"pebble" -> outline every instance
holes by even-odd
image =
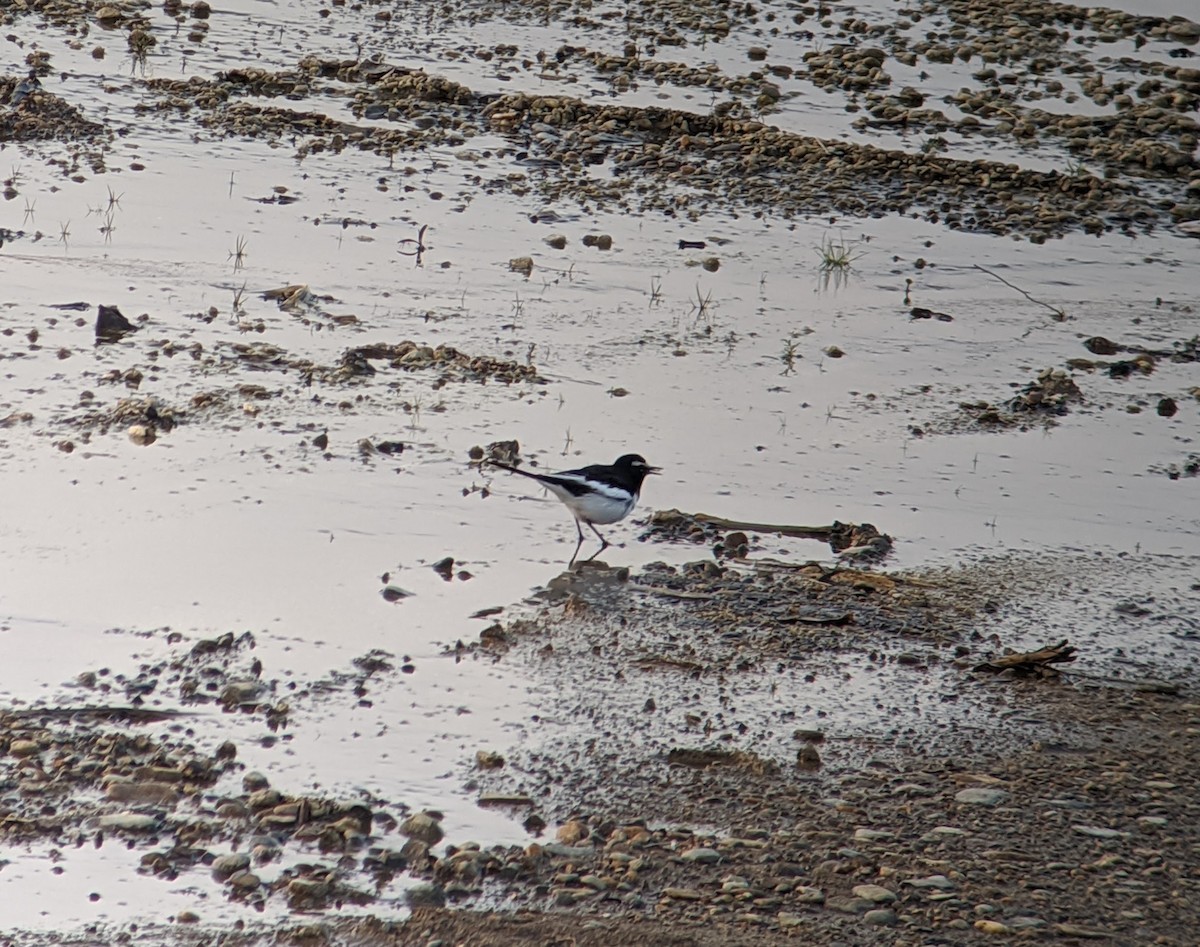
[[[668,887],[663,890],[663,896],[669,898],[680,900],[696,901],[703,900],[704,896],[699,890],[692,888]]]
[[[825,903],[828,908],[847,914],[862,914],[875,907],[875,902],[861,897],[837,897],[827,899]]]
[[[243,790],[248,793],[256,792],[265,789],[269,788],[269,781],[265,775],[256,771],[251,771],[244,775],[242,781]]]
[[[428,812],[421,812],[414,814],[401,823],[398,831],[407,837],[416,839],[430,845],[435,845],[445,836],[438,819]]]
[[[985,787],[971,787],[958,791],[955,796],[956,802],[966,805],[996,806],[1005,801],[1009,798],[1009,793],[1003,790]]]
[[[1071,827],[1077,833],[1092,837],[1103,839],[1107,839],[1128,838],[1131,833],[1102,827],[1075,824]]]
[[[228,706],[251,705],[259,703],[266,694],[266,687],[262,682],[254,679],[230,681],[223,689],[220,696],[220,702]]]
[[[246,804],[253,810],[257,810],[276,807],[283,802],[283,796],[278,790],[272,789],[264,789],[252,793],[247,797]]]
[[[793,895],[800,903],[813,904],[825,903],[826,898],[824,891],[819,888],[807,886],[799,886],[794,889]]]
[[[1061,923],[1054,925],[1054,930],[1061,935],[1089,939],[1105,939],[1113,936],[1113,932],[1104,929],[1087,927],[1070,923]]]
[[[919,889],[927,889],[932,888],[945,891],[952,890],[956,887],[955,883],[945,876],[939,874],[937,875],[931,875],[923,878],[907,880],[903,883]]]
[[[105,787],[105,795],[110,800],[129,803],[165,804],[175,801],[178,796],[178,791],[174,785],[158,782],[138,782],[112,781]]]
[[[446,903],[446,897],[444,889],[439,885],[431,883],[421,883],[413,886],[405,891],[405,901],[409,908],[437,908],[444,907]]]
[[[1011,932],[1011,928],[1007,925],[997,921],[986,919],[981,919],[974,922],[974,927],[981,932],[991,934],[1006,934]]]
[[[248,868],[251,862],[250,856],[245,853],[233,853],[216,857],[211,866],[212,875],[215,880],[222,882],[229,880],[236,873]]]
[[[866,912],[863,916],[864,923],[880,926],[894,926],[897,922],[897,917],[894,911],[887,909],[874,909]]]
[[[12,741],[9,747],[9,754],[14,757],[19,758],[25,758],[36,754],[40,752],[40,746],[36,741],[25,739],[18,739]]]
[[[227,883],[235,888],[243,890],[251,890],[259,887],[261,883],[260,878],[254,873],[248,870],[242,870],[236,872],[228,878]]]
[[[896,900],[897,896],[894,892],[882,886],[874,884],[859,884],[852,889],[853,896],[877,903],[890,903]]]
[[[557,840],[565,845],[572,846],[587,838],[589,834],[589,828],[579,820],[569,820],[557,829],[556,834]]]
[[[681,856],[682,860],[704,864],[715,864],[722,860],[722,855],[714,849],[703,847],[698,847],[689,850]]]
[[[579,846],[570,846],[557,843],[548,843],[543,847],[543,851],[547,854],[558,857],[577,859],[590,857],[595,851],[593,847],[589,845]]]
[[[108,815],[100,817],[98,824],[102,828],[130,831],[151,831],[157,829],[160,824],[160,820],[154,816],[132,812]]]

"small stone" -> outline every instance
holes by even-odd
[[[975,929],[988,934],[1003,934],[1010,933],[1011,929],[1008,925],[994,920],[984,919],[976,920],[974,924]]]
[[[679,900],[698,901],[703,899],[704,895],[698,889],[690,888],[668,887],[663,890],[663,896],[669,898]]]
[[[561,858],[578,859],[587,858],[594,854],[595,850],[591,845],[570,846],[555,842],[544,845],[543,850],[546,854]]]
[[[36,741],[25,739],[18,739],[12,741],[9,746],[9,754],[14,757],[19,758],[25,758],[35,755],[40,752],[40,746]]]
[[[561,250],[565,248],[567,244],[567,238],[563,235],[559,234],[555,234],[545,238],[544,242],[551,248]]]
[[[122,813],[103,816],[98,820],[99,827],[103,828],[126,831],[151,831],[157,829],[160,824],[160,820],[153,816],[136,813]]]
[[[243,776],[242,783],[243,790],[248,793],[254,792],[268,788],[270,784],[268,778],[263,774],[257,771],[252,771],[247,773]]]
[[[919,889],[925,889],[952,890],[956,887],[955,883],[942,874],[928,876],[924,878],[907,880],[904,883]]]
[[[250,794],[245,803],[253,810],[259,810],[267,808],[273,808],[281,804],[283,797],[279,791],[274,789],[265,789]]]
[[[800,916],[792,913],[784,912],[780,912],[775,918],[781,929],[787,929],[800,926],[804,923],[804,919]]]
[[[810,772],[818,770],[821,766],[821,758],[816,746],[811,743],[805,743],[797,752],[797,768],[803,771]]]
[[[226,882],[233,887],[242,891],[246,891],[258,888],[261,883],[260,878],[253,872],[246,870],[236,871]]]
[[[722,860],[722,855],[714,849],[705,847],[696,847],[685,852],[681,857],[684,861],[694,862],[702,864],[716,864]]]
[[[98,340],[104,342],[114,342],[131,332],[136,331],[137,327],[126,318],[116,306],[99,305],[97,319],[95,325],[95,335]]]
[[[443,839],[444,833],[439,823],[440,819],[435,817],[433,813],[427,811],[414,814],[404,821],[399,828],[400,833],[410,838],[416,839],[428,845],[435,845]]]
[[[572,846],[588,837],[589,831],[586,825],[578,820],[570,820],[558,828],[556,835],[557,840],[564,845]]]
[[[859,897],[837,897],[826,899],[826,907],[843,913],[860,915],[875,907],[875,902]]]
[[[700,263],[703,269],[709,272],[716,272],[720,267],[720,261],[718,257],[712,256],[704,258]]]
[[[156,431],[152,425],[144,424],[133,424],[128,428],[127,433],[130,441],[139,446],[147,446],[155,442],[157,438]]]
[[[822,904],[826,899],[825,894],[822,889],[808,886],[797,886],[793,892],[793,897],[801,903],[806,904]]]
[[[1089,939],[1104,939],[1114,936],[1112,931],[1096,928],[1091,928],[1071,923],[1061,923],[1054,925],[1055,931],[1061,935]]]
[[[894,833],[880,830],[875,830],[864,828],[855,829],[854,838],[857,841],[879,841],[894,839]]]
[[[864,923],[880,926],[894,926],[897,921],[896,913],[889,909],[875,909],[866,912],[863,916]]]
[[[176,801],[178,794],[176,787],[172,785],[154,781],[136,782],[112,781],[105,788],[105,795],[109,800],[128,803],[143,803],[155,805],[163,805]]]
[[[1074,824],[1071,828],[1077,833],[1091,837],[1103,839],[1109,839],[1128,838],[1131,833],[1102,827]]]
[[[186,910],[180,912],[176,917],[177,923],[186,924],[193,924],[198,923],[200,919],[199,915],[191,911]]]
[[[446,895],[445,890],[442,886],[429,883],[421,883],[421,885],[415,885],[404,892],[404,902],[410,907],[446,907]]]
[[[1009,798],[1009,793],[1000,789],[984,787],[971,787],[958,791],[955,796],[956,802],[966,805],[996,806],[1005,801]]]
[[[233,853],[216,857],[211,866],[212,877],[219,882],[227,881],[238,872],[249,868],[251,861],[250,856],[245,853]]]
[[[254,705],[259,703],[266,693],[266,687],[262,682],[254,679],[230,681],[222,690],[219,698],[220,702],[228,707]]]
[[[882,886],[873,884],[861,884],[853,887],[852,892],[856,897],[861,898],[877,903],[890,903],[896,900],[897,896],[894,892]]]

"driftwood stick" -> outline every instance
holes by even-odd
[[[694,514],[685,514],[676,509],[656,511],[650,521],[657,525],[669,525],[684,520],[691,520],[723,530],[738,530],[746,532],[766,533],[828,541],[835,528],[832,524],[828,526],[811,526],[757,523],[730,519],[702,513]]]
[[[975,667],[974,671],[984,671],[999,672],[1010,669],[1029,671],[1040,670],[1057,671],[1048,665],[1070,662],[1076,660],[1076,648],[1069,645],[1068,640],[1064,639],[1056,645],[1047,646],[1035,651],[1001,656],[990,660]]]

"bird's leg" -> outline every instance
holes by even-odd
[[[577,531],[577,544],[568,565],[568,569],[575,564],[576,559],[584,541],[584,537],[580,523],[577,519],[576,521]]]
[[[597,559],[601,554],[603,552],[605,547],[599,547],[586,559],[581,561],[585,563],[589,563]]]
[[[601,550],[607,548],[611,545],[593,524],[589,523],[589,526],[601,542]]]

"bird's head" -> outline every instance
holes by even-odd
[[[636,454],[627,454],[618,458],[614,465],[619,468],[625,468],[634,473],[643,477],[647,475],[661,473],[661,468],[649,465],[645,459],[641,456]]]

